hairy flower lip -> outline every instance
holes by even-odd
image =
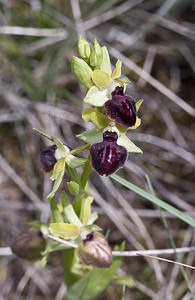
[[[40,161],[42,168],[45,172],[51,172],[53,170],[54,166],[57,161],[55,157],[55,154],[57,147],[56,145],[52,145],[43,149],[40,156]]]
[[[137,115],[135,102],[131,97],[124,95],[124,88],[122,87],[116,87],[116,88],[112,93],[112,99],[107,100],[104,105],[107,116],[112,120],[126,127],[130,127],[135,125]]]
[[[126,160],[128,155],[126,148],[122,146],[119,146],[116,141],[117,141],[118,136],[116,132],[111,132],[107,131],[103,133],[103,142],[93,144],[90,149],[92,165],[99,175],[104,176],[108,176],[114,173],[119,169],[124,166]]]

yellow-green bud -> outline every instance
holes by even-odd
[[[106,268],[110,266],[112,263],[112,252],[110,247],[105,238],[101,233],[97,232],[93,232],[89,234],[88,234],[85,240],[82,241],[77,250],[78,255],[84,263],[88,265],[90,264],[96,267],[102,268]]]
[[[90,56],[91,50],[90,45],[80,34],[78,42],[78,51],[80,55],[83,59],[88,59]]]
[[[91,78],[92,74],[92,70],[89,66],[84,60],[79,58],[75,56],[73,56],[72,63],[72,71],[75,76],[81,84],[82,84],[89,89],[94,85]]]
[[[97,67],[101,65],[103,57],[102,49],[97,40],[95,38],[94,40],[94,46],[91,52],[90,57],[90,65],[93,67]]]
[[[46,241],[43,236],[40,230],[38,230],[34,228],[29,229],[29,230],[18,235],[11,246],[12,252],[22,259],[27,260],[33,262],[37,260],[41,259],[41,252],[45,250],[46,245]]]

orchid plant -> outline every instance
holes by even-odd
[[[38,253],[42,255],[42,268],[46,265],[50,253],[54,251],[62,251],[62,260],[65,282],[68,288],[67,300],[78,299],[92,299],[105,288],[110,281],[129,284],[128,276],[117,276],[116,272],[120,265],[122,259],[116,256],[113,260],[111,249],[99,226],[95,225],[98,216],[97,212],[92,212],[91,207],[94,200],[89,191],[88,182],[92,166],[100,176],[109,176],[124,166],[129,152],[142,153],[141,149],[136,146],[127,136],[127,132],[137,128],[141,123],[138,112],[143,100],[135,101],[124,93],[129,82],[128,78],[121,76],[122,62],[118,60],[113,72],[108,51],[105,46],[101,47],[95,38],[93,47],[80,35],[78,43],[78,51],[81,58],[74,56],[72,60],[72,70],[78,81],[85,86],[88,90],[84,98],[85,108],[82,112],[82,117],[84,121],[93,123],[94,128],[77,135],[85,144],[71,151],[63,142],[36,129],[35,131],[51,141],[52,145],[43,150],[40,157],[41,165],[44,172],[51,173],[50,178],[53,182],[53,187],[47,198],[50,204],[51,212],[51,217],[48,224],[36,222],[30,225],[38,227],[42,235],[33,233],[32,237],[35,241],[29,250],[39,249]],[[17,254],[27,239],[25,235],[18,238],[11,249]],[[56,193],[64,179],[65,172],[71,179],[66,183],[67,189],[62,191],[57,200]],[[82,151],[88,152],[84,158],[78,153]],[[123,251],[124,243],[117,249]],[[77,168],[81,168],[81,172],[77,172]],[[46,247],[42,240],[47,241]],[[24,253],[23,258],[28,259]]]

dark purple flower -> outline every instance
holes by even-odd
[[[112,99],[109,100],[105,102],[105,107],[106,113],[111,120],[115,121],[124,126],[129,127],[134,126],[136,122],[136,115],[137,115],[135,102],[131,97],[124,95],[124,88],[122,87],[116,87],[116,88],[112,93]]]
[[[57,161],[55,157],[55,152],[57,148],[56,145],[52,145],[45,148],[44,149],[41,153],[40,158],[41,165],[43,169],[45,172],[49,172],[53,170],[54,166]]]
[[[122,146],[119,146],[117,143],[118,136],[116,132],[111,132],[107,131],[103,133],[103,142],[92,144],[90,150],[92,161],[92,165],[95,169],[100,175],[108,176],[112,174],[118,170],[119,168],[123,167],[128,155],[126,148]]]

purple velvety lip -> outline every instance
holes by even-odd
[[[99,143],[96,143],[91,146],[90,150],[92,161],[92,165],[99,175],[109,176],[110,175],[117,171],[119,168],[123,167],[128,155],[126,148],[122,146],[119,146],[116,141],[117,141],[118,135],[114,132],[110,132],[106,131],[103,135],[103,142]]]
[[[116,88],[112,93],[112,99],[106,101],[105,105],[105,109],[106,113],[110,119],[124,126],[129,127],[134,126],[136,122],[136,117],[137,115],[135,102],[131,97],[124,95],[123,91],[123,87],[116,87]]]
[[[42,168],[45,172],[49,172],[52,171],[55,164],[56,163],[55,152],[57,148],[56,145],[52,145],[43,149],[40,156],[40,160]]]

